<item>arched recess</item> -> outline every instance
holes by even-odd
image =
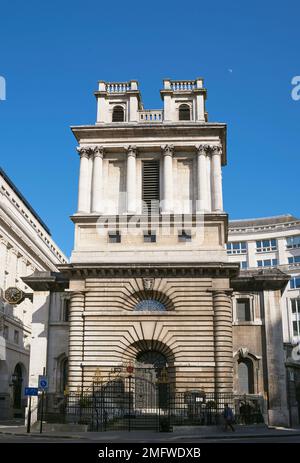
[[[57,392],[62,394],[66,391],[68,382],[68,358],[65,353],[62,353],[58,358],[57,356],[56,377],[56,390]]]
[[[260,391],[258,376],[259,366],[259,359],[256,355],[251,353],[245,348],[241,348],[234,356],[234,388],[237,393],[242,394],[258,394]]]
[[[14,417],[23,416],[23,410],[25,405],[24,392],[25,382],[27,374],[26,373],[26,369],[24,365],[19,361],[15,366],[12,376],[11,381],[12,379],[12,393],[13,407],[15,411]]]
[[[189,105],[187,104],[181,104],[179,107],[179,121],[190,121],[191,119],[191,109]]]
[[[125,120],[125,113],[124,108],[120,105],[116,105],[115,107],[114,105],[112,116],[112,122],[124,122]]]

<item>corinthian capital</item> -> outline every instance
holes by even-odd
[[[174,147],[175,146],[171,145],[166,144],[168,145],[164,145],[160,148],[162,149],[162,153],[164,156],[168,155],[169,156],[173,156],[174,152]]]
[[[129,145],[125,147],[127,154],[127,156],[131,156],[136,157],[137,153],[137,147],[133,145]]]
[[[104,154],[104,150],[103,146],[94,146],[93,149],[93,154],[94,158],[97,157],[103,158]]]
[[[210,145],[206,144],[199,144],[195,146],[198,154],[202,154],[206,155],[209,151],[210,149]]]
[[[80,156],[80,158],[89,158],[89,157],[91,153],[91,148],[89,147],[78,147],[76,148]]]
[[[222,146],[218,144],[219,145],[211,145],[211,153],[214,154],[222,154]]]

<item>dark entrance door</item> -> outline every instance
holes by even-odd
[[[22,375],[22,368],[20,364],[17,364],[14,371],[13,378],[13,400],[14,416],[17,417],[21,417],[22,415],[22,384],[23,380]]]

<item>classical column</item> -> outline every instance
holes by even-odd
[[[80,147],[76,149],[78,150],[80,157],[80,165],[79,180],[78,203],[78,212],[82,213],[86,213],[90,212],[89,209],[89,197],[90,193],[89,176],[89,164],[90,148]]]
[[[211,173],[212,195],[212,210],[220,213],[223,209],[222,188],[222,182],[221,161],[221,157],[222,149],[220,145],[216,145],[211,147]]]
[[[91,202],[91,208],[92,212],[97,213],[102,213],[102,177],[103,161],[104,149],[100,146],[96,146],[93,150],[93,164],[92,179]]]
[[[169,213],[173,212],[173,157],[174,149],[173,145],[166,145],[162,147],[163,159],[163,197],[162,212]]]
[[[232,324],[232,305],[230,292],[225,290],[213,290],[213,297],[214,323],[214,337],[215,359],[215,389],[216,393],[232,393],[233,389],[233,369]]]
[[[134,214],[136,213],[136,203],[137,205],[136,196],[136,159],[137,149],[133,146],[128,146],[127,149],[127,189],[126,187],[127,193],[127,213]]]
[[[69,324],[69,336],[68,359],[68,388],[70,392],[75,392],[82,387],[82,369],[81,364],[83,360],[84,344],[83,345],[84,335],[83,331],[84,327],[83,316],[85,300],[85,293],[82,291],[71,292],[70,299]]]
[[[200,213],[208,209],[207,204],[207,170],[206,159],[207,145],[196,145],[197,153],[197,197],[196,212]]]

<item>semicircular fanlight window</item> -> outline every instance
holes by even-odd
[[[165,311],[166,309],[166,307],[160,302],[156,300],[152,299],[144,299],[146,300],[142,300],[136,304],[134,310],[139,311]]]

